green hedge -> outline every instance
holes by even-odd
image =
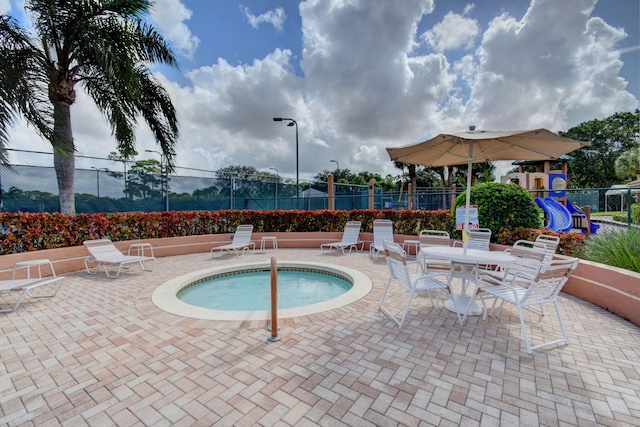
[[[631,205],[631,223],[640,225],[640,203],[636,203]],[[627,223],[628,221],[628,217],[627,213],[616,213],[612,215],[613,219],[617,221]]]
[[[228,210],[215,212],[197,211],[181,211],[141,213],[63,215],[58,213],[0,213],[0,254],[17,253],[82,245],[85,240],[104,238],[119,241],[212,234],[233,233],[239,224],[253,224],[255,232],[341,232],[349,219],[362,221],[362,232],[372,232],[374,219],[391,219],[394,224],[394,233],[404,235],[418,235],[422,229],[444,230],[453,235],[455,224],[449,210],[426,211],[414,210],[299,211],[293,210],[254,211],[248,210]],[[494,241],[501,243],[514,241],[526,232],[518,230],[496,232]],[[575,242],[583,237],[573,233],[561,233],[570,252]],[[535,238],[535,233],[542,233],[542,230],[525,231]]]

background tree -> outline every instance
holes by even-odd
[[[124,192],[128,199],[162,197],[162,178],[160,172],[160,162],[155,159],[148,159],[135,162],[129,170]]]
[[[178,135],[178,123],[174,107],[166,91],[150,73],[149,66],[162,63],[177,66],[174,54],[161,36],[154,28],[143,21],[152,4],[150,0],[27,0],[24,5],[33,20],[33,29],[38,36],[32,40],[16,21],[4,15],[0,17],[0,126],[0,144],[7,142],[8,130],[19,113],[43,136],[50,141],[54,149],[54,162],[59,190],[61,213],[75,214],[74,182],[75,162],[75,146],[72,130],[70,108],[76,101],[76,87],[78,83],[94,101],[110,125],[120,153],[127,159],[135,152],[135,126],[139,115],[147,122],[167,161],[169,171],[173,169],[175,153],[174,148]]]
[[[620,112],[601,120],[594,120],[582,123],[566,132],[559,132],[561,136],[592,143],[590,147],[584,147],[569,154],[576,159],[569,164],[568,177],[568,183],[570,187],[579,188],[609,188],[611,185],[621,183],[620,179],[616,174],[615,165],[618,158],[626,152],[640,147],[640,114],[638,109],[633,112]]]
[[[628,181],[632,181],[640,178],[640,149],[635,149],[622,154],[621,156],[617,158],[615,165],[616,174],[621,180]]]

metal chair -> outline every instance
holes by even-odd
[[[379,253],[383,253],[384,251],[383,241],[387,240],[392,242],[394,241],[393,228],[393,224],[391,220],[387,219],[376,219],[373,223],[373,234],[374,242],[370,246],[370,257],[376,262]]]
[[[545,268],[544,260],[547,252],[547,248],[545,244],[540,242],[534,242],[526,240],[519,240],[514,243],[512,247],[505,249],[504,253],[508,253],[516,258],[514,262],[504,265],[499,265],[497,270],[485,272],[506,282],[513,281],[515,276],[518,275],[530,278],[536,277],[541,270]]]
[[[545,266],[549,264],[553,258],[556,252],[560,242],[560,237],[556,236],[542,234],[536,237],[535,242],[545,243],[546,247],[546,253],[543,262]]]
[[[407,265],[406,253],[399,244],[386,241],[384,241],[385,253],[390,276],[385,288],[379,307],[387,315],[402,328],[414,296],[415,292],[420,291],[424,291],[428,294],[432,304],[434,304],[433,298],[435,293],[438,298],[451,289],[450,277],[448,273],[440,273],[426,274],[422,273],[416,274],[411,274]],[[400,319],[399,319],[383,304],[392,283],[395,283],[405,290],[409,292],[408,298]],[[456,310],[461,325],[463,324],[462,315]]]
[[[489,315],[493,315],[498,301],[501,301],[495,316],[499,316],[504,302],[516,305],[528,353],[531,354],[533,350],[551,345],[563,343],[568,345],[569,343],[562,319],[557,297],[562,288],[578,265],[579,259],[574,258],[566,260],[553,260],[546,269],[533,278],[528,278],[528,287],[519,286],[512,283],[507,283],[496,278],[486,275],[480,277],[479,291],[485,294],[479,294],[479,298],[482,302],[484,309],[484,317],[486,321],[487,311],[485,300],[494,299]],[[538,306],[541,316],[544,316],[543,304],[553,303],[556,309],[558,320],[562,333],[563,338],[532,346],[529,339],[522,309]]]
[[[450,247],[450,236],[447,231],[435,230],[422,230],[419,235],[420,246],[419,248],[438,246],[443,246]],[[449,270],[450,266],[449,261],[441,260],[430,259],[420,254],[418,250],[418,260],[424,272]]]
[[[328,252],[334,249],[341,249],[343,254],[345,254],[345,249],[349,248],[349,253],[351,253],[352,249],[361,250],[364,248],[364,242],[359,237],[361,226],[361,221],[348,221],[345,226],[341,242],[324,243],[320,245],[323,254],[325,252],[325,248]]]
[[[469,240],[467,244],[467,249],[472,249],[488,251],[490,250],[490,241],[492,233],[491,229],[485,228],[479,228],[477,229],[472,229],[468,231]],[[458,241],[454,242],[454,246],[462,246],[463,242]]]

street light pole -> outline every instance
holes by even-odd
[[[295,125],[296,131],[296,197],[299,197],[299,155],[298,132],[298,127],[297,123],[294,119],[288,118],[273,118],[273,121],[279,122],[284,121],[288,121],[290,122],[286,125],[290,127]]]
[[[165,205],[165,211],[169,212],[169,199],[168,176],[168,165],[165,165],[164,159],[165,157],[161,152],[154,150],[148,150],[148,149],[144,152],[156,153],[160,155],[160,163],[161,187],[163,191],[164,195]]]
[[[339,174],[340,169],[339,164],[337,160],[330,160],[330,162],[332,162],[336,163],[337,168],[336,169],[336,170]]]
[[[275,194],[275,209],[278,209],[278,191],[279,177],[279,173],[278,169],[274,167],[270,167],[269,169],[271,170],[275,170],[276,171],[276,175]]]

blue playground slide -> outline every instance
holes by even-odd
[[[567,208],[552,198],[548,197],[543,200],[537,197],[536,196],[535,201],[544,211],[548,219],[548,223],[545,227],[557,232],[562,232],[571,231],[572,227],[572,219],[571,214]]]
[[[567,208],[571,214],[572,214],[580,215],[586,218],[586,216],[583,212],[579,210],[573,205],[569,199],[567,199]],[[595,234],[600,227],[600,225],[593,222],[590,222],[590,233]]]

